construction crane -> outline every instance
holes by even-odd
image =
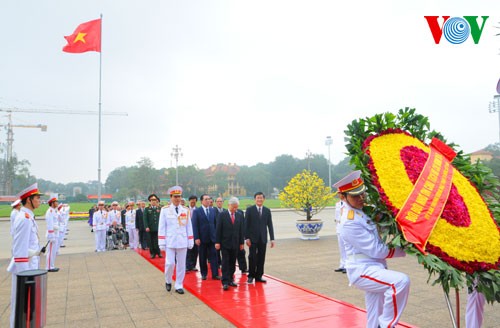
[[[13,128],[40,128],[42,132],[47,132],[47,126],[39,124],[37,125],[16,125],[12,124],[12,113],[17,112],[41,114],[66,114],[79,115],[99,115],[99,111],[75,111],[51,109],[32,109],[10,108],[0,108],[0,112],[7,112],[8,120],[8,124],[0,124],[0,127],[7,127],[7,144],[6,159],[4,169],[4,181],[0,181],[0,194],[8,195],[12,195],[13,192],[12,187],[12,182],[14,177],[14,173],[11,169],[13,157]],[[127,112],[101,112],[102,115],[128,116]]]

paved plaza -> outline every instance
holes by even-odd
[[[94,237],[85,221],[70,222],[70,231],[66,245],[55,263],[62,271],[48,274],[48,300],[47,327],[233,327],[230,323],[188,292],[183,295],[165,292],[163,274],[136,253],[128,250],[99,253],[94,253]],[[265,270],[267,274],[317,292],[364,308],[364,297],[362,292],[348,285],[346,274],[332,272],[338,265],[338,250],[333,221],[333,209],[326,209],[316,217],[326,220],[320,240],[312,241],[300,240],[293,221],[300,216],[288,211],[273,211],[273,218],[277,243],[276,248],[268,249]],[[442,291],[439,286],[431,286],[426,283],[428,277],[426,272],[413,257],[389,260],[390,268],[407,273],[410,277],[412,285],[407,307],[401,321],[421,327],[452,327]],[[10,275],[5,271],[10,255],[9,220],[0,220],[0,327],[7,327],[10,310]],[[486,306],[484,327],[500,327],[500,312],[497,304]],[[460,294],[462,327],[465,327],[464,318],[466,294],[462,290]],[[44,241],[45,220],[38,220],[40,235]]]

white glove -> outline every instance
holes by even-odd
[[[192,249],[194,246],[194,241],[193,239],[189,239],[188,242],[188,249]]]
[[[60,229],[59,225],[55,224],[53,228],[54,228],[54,231],[58,231]]]
[[[38,256],[38,254],[39,252],[35,250],[31,249],[28,249],[28,258],[32,258],[34,256]]]
[[[165,251],[166,248],[165,245],[159,245],[160,250]]]

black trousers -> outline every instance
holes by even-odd
[[[250,278],[260,279],[264,273],[264,266],[266,250],[267,243],[258,242],[256,243],[252,243],[249,249],[249,270],[248,277]]]
[[[247,271],[248,268],[246,258],[246,254],[245,249],[239,250],[238,248],[237,254],[237,258],[239,269],[242,271]]]
[[[144,249],[148,248],[148,241],[147,232],[144,230],[139,230],[139,242],[141,246],[142,249]]]
[[[149,232],[150,240],[150,248],[149,246],[150,254],[153,255],[161,255],[160,250],[158,243],[158,231],[151,231]]]
[[[217,258],[216,254],[215,245],[212,241],[208,243],[202,243],[198,246],[200,269],[202,275],[207,275],[208,272],[207,259],[210,263],[212,277],[218,276],[218,269]]]
[[[229,284],[229,283],[234,281],[234,278],[236,259],[238,251],[237,249],[233,249],[221,248],[222,262],[222,284],[225,285]]]
[[[187,250],[186,259],[186,270],[191,270],[195,268],[196,266],[198,255],[198,246],[195,244],[193,248]]]

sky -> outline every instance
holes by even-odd
[[[183,150],[178,165],[196,165],[202,169],[216,163],[236,163],[243,166],[270,162],[283,153],[304,159],[308,151],[328,157],[327,136],[331,136],[330,160],[335,164],[345,157],[344,130],[353,120],[410,106],[429,118],[432,127],[469,154],[499,140],[499,119],[497,113],[489,113],[488,106],[493,99],[500,74],[500,20],[500,1],[361,0],[355,1],[285,0],[227,1],[203,0],[181,1],[160,0],[138,1],[127,0],[17,1],[0,2],[0,108],[82,111],[97,111],[99,95],[99,52],[71,54],[62,51],[66,35],[71,35],[79,24],[102,16],[102,111],[107,112],[126,112],[128,116],[102,116],[102,182],[117,167],[134,165],[142,157],[149,157],[157,168],[174,166],[171,149],[177,145]],[[13,123],[27,125],[46,124],[49,130],[14,128],[14,153],[31,163],[30,171],[37,177],[62,183],[97,180],[98,152],[98,117],[94,115],[59,115],[43,113],[13,113]],[[455,46],[443,39],[436,45],[424,16],[483,16],[488,16],[479,43],[475,45],[471,38]],[[0,142],[5,142],[6,130],[0,128]],[[7,124],[5,113],[0,112],[0,124]]]

